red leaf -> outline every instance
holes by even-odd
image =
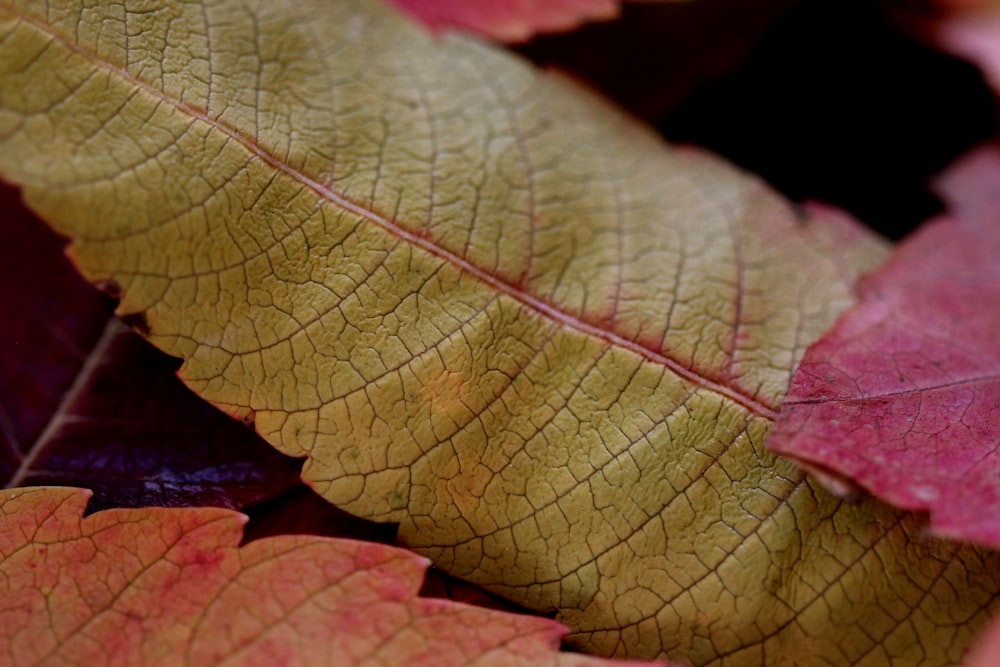
[[[501,41],[512,42],[523,41],[540,32],[552,32],[570,29],[588,20],[610,19],[618,13],[619,0],[547,0],[543,3],[532,0],[498,0],[489,2],[462,0],[391,0],[394,4],[435,31],[451,27],[457,27],[484,35]]]
[[[97,491],[96,507],[118,506],[214,504],[237,508],[274,496],[298,482],[299,461],[278,454],[251,431],[193,396],[173,374],[178,362],[154,349],[112,316],[112,303],[81,278],[62,255],[62,242],[22,206],[15,188],[0,185],[0,318],[0,397],[0,483],[6,487],[44,484],[85,485]]]
[[[769,443],[772,450],[853,480],[885,500],[904,508],[931,511],[931,528],[938,533],[1000,547],[1000,453],[1000,220],[994,206],[991,220],[983,216],[989,207],[969,197],[958,218],[935,220],[902,244],[890,262],[861,284],[862,303],[848,311],[825,337],[809,349],[796,375]],[[991,174],[983,169],[972,169],[972,192],[1000,193],[1000,169]]]

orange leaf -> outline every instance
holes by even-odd
[[[59,664],[170,665],[434,665],[522,665],[595,666],[620,663],[556,652],[564,628],[554,621],[490,611],[442,600],[417,598],[416,594],[428,561],[411,553],[389,546],[346,540],[296,536],[269,538],[239,547],[245,516],[223,509],[109,509],[81,519],[90,491],[65,488],[33,488],[3,491],[0,497],[0,572],[3,576],[0,591],[0,649],[11,665]]]

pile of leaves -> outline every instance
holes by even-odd
[[[944,171],[931,187],[947,208],[894,245],[830,204],[791,202],[764,181],[697,147],[667,144],[655,131],[561,69],[537,67],[507,48],[453,28],[513,41],[617,13],[611,0],[544,3],[380,2],[35,3],[6,1],[0,6],[0,229],[0,291],[7,312],[0,333],[0,467],[6,488],[0,497],[0,644],[10,663],[221,664],[610,665],[627,658],[693,664],[993,664],[1000,630],[988,631],[977,655],[966,657],[1000,602],[1000,341],[1000,148],[981,146]],[[692,112],[677,109],[712,72],[749,58],[735,48],[652,95],[620,99],[683,136]],[[969,9],[898,6],[889,12],[912,39],[969,55]],[[692,0],[690,6],[645,8],[675,18],[716,1]],[[540,39],[520,49],[539,61],[557,47]],[[782,14],[793,2],[773,2],[753,11]],[[420,584],[432,562],[441,575]]]

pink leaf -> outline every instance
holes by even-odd
[[[862,302],[847,312],[827,335],[809,349],[797,373],[768,445],[774,450],[834,476],[850,478],[883,499],[905,508],[930,511],[933,532],[1000,547],[1000,453],[1000,253],[1000,214],[981,200],[1000,190],[1000,167],[982,163],[962,178],[967,193],[956,218],[935,220],[902,244],[888,264],[861,283]]]

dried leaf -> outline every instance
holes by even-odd
[[[700,152],[666,148],[651,133],[575,87],[464,37],[431,38],[375,5],[326,1],[314,3],[166,3],[153,13],[107,7],[5,5],[0,31],[0,173],[25,185],[29,202],[74,241],[73,254],[85,275],[123,286],[122,314],[143,316],[155,344],[186,360],[180,375],[201,395],[248,421],[285,453],[309,457],[303,476],[331,502],[368,517],[400,522],[400,537],[446,569],[538,610],[558,609],[577,645],[606,653],[678,656],[695,663],[860,663],[958,661],[1000,587],[997,562],[971,549],[920,539],[920,522],[872,503],[851,508],[808,484],[793,466],[766,453],[763,442],[801,353],[850,303],[855,274],[878,255],[877,243],[825,217],[805,222],[763,184]]]
[[[1000,547],[1000,483],[996,476],[1000,453],[1000,323],[1000,217],[980,204],[969,203],[965,217],[931,222],[900,246],[890,262],[861,284],[862,303],[848,311],[831,331],[806,352],[768,446],[775,451],[854,480],[873,493],[900,507],[931,511],[931,527],[940,534]],[[993,168],[993,180],[979,183],[985,195],[995,198],[1000,188],[1000,169]]]
[[[44,664],[197,665],[400,665],[444,667],[464,665],[596,667],[620,663],[558,652],[559,638],[566,630],[550,620],[490,611],[447,601],[416,597],[427,561],[406,551],[385,545],[329,538],[284,536],[260,540],[239,548],[244,516],[222,509],[109,509],[81,519],[90,492],[79,489],[34,488],[0,491],[0,606],[4,621],[0,634],[0,649],[11,667]]]

